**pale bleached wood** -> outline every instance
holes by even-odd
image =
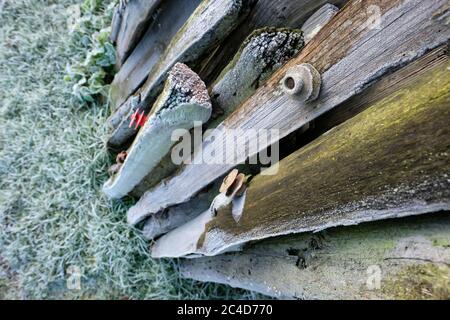
[[[447,212],[419,217],[411,217],[364,224],[357,226],[335,228],[319,233],[308,233],[265,240],[245,247],[243,253],[231,253],[218,256],[193,259],[181,259],[180,264],[181,274],[185,277],[201,281],[222,283],[235,287],[254,291],[277,298],[290,299],[450,299],[450,285],[448,277],[450,270],[450,216]]]
[[[173,38],[158,62],[152,68],[145,83],[133,96],[139,96],[141,101],[138,107],[146,112],[150,110],[156,98],[161,91],[168,72],[176,62],[181,62],[186,64],[192,68],[201,61],[204,55],[226,37],[248,13],[251,5],[255,0],[204,0],[197,8],[191,16]],[[132,131],[128,130],[129,116],[134,110],[128,112],[118,111],[122,113],[127,114],[111,136],[110,140],[119,141],[118,136],[123,138],[122,144],[124,144],[136,134],[136,130]],[[124,103],[128,106],[131,104]]]
[[[201,192],[191,201],[175,206],[169,208],[160,214],[148,217],[142,231],[145,238],[149,239],[153,239],[174,229],[184,224],[200,215],[203,212],[209,208],[213,200],[219,194],[219,183],[215,183],[211,186]]]
[[[364,2],[352,1],[335,17],[325,27],[305,48],[300,55],[280,70],[261,88],[217,128],[214,142],[204,146],[203,150],[207,153],[216,148],[217,144],[224,145],[226,129],[248,128],[259,129],[279,129],[281,138],[362,91],[393,69],[397,68],[421,56],[428,50],[448,41],[450,37],[450,31],[446,26],[445,18],[446,1],[442,0],[436,1],[432,4],[419,1],[378,1],[373,0]],[[169,206],[187,201],[201,189],[231,169],[236,164],[188,165],[179,173],[163,182],[145,194],[128,213],[128,223],[135,224],[147,216],[158,212]],[[304,105],[299,104],[281,93],[279,83],[290,66],[303,62],[311,63],[322,75],[322,91],[317,101]],[[378,5],[381,13],[381,23],[377,29],[367,24],[368,19],[367,14],[369,6]],[[242,162],[247,158],[245,154],[235,160]],[[267,146],[276,142],[268,140]],[[260,145],[261,150],[266,145]]]
[[[253,32],[258,29],[267,27],[282,28],[301,28],[302,24],[317,10],[327,2],[335,5],[341,8],[348,0],[333,0],[329,1],[325,0],[279,0],[275,1],[271,0],[258,0],[248,16],[211,54],[208,58],[204,60],[202,65],[198,72],[200,76],[208,86],[214,82],[222,71],[232,60],[244,40]]]
[[[152,111],[127,154],[125,161],[118,172],[103,185],[103,191],[109,198],[120,198],[127,194],[146,176],[151,173],[157,165],[170,151],[175,142],[172,138],[173,131],[179,129],[190,129],[199,124],[205,123],[211,115],[211,103],[205,85],[197,75],[185,65],[177,62],[170,71],[163,91],[156,102]]]
[[[395,72],[385,77],[369,88],[363,94],[357,95],[328,114],[318,118],[316,124],[318,131],[323,133],[346,120],[396,91],[406,87],[438,65],[448,60],[448,47],[444,45],[430,52]],[[152,239],[160,235],[172,230],[194,218],[207,209],[218,192],[218,183],[222,180],[218,178],[212,187],[208,187],[193,198],[187,202],[168,208],[159,214],[149,216],[143,229],[143,233],[148,239]]]
[[[116,38],[117,65],[120,67],[137,44],[150,22],[155,9],[161,0],[131,0],[126,2],[126,4],[122,4],[125,1],[121,1],[121,5],[124,9],[117,13],[120,17],[120,28],[118,31]]]
[[[188,1],[182,0],[171,0],[160,3],[154,15],[154,21],[147,30],[135,48],[115,76],[111,85],[110,104],[111,110],[115,110],[125,102],[130,95],[134,93],[145,81],[151,71],[155,66],[166,49],[171,40],[193,12],[200,2],[200,0],[192,0]]]
[[[236,55],[233,60],[226,68],[221,75],[209,90],[210,93],[213,111],[211,118],[205,126],[209,129],[216,127],[223,119],[231,113],[263,83],[265,79],[269,77],[304,46],[300,30],[265,28],[255,31],[252,35],[247,38],[242,47]],[[174,164],[169,154],[161,162],[155,170],[150,174],[133,190],[132,194],[138,197],[165,178],[174,173],[180,167]],[[115,144],[115,140],[110,140],[110,144]],[[115,120],[115,116],[110,118]],[[193,151],[189,149],[189,154]],[[170,215],[166,215],[169,219]]]
[[[422,76],[316,140],[280,161],[278,174],[271,176],[258,175],[250,182],[241,219],[237,222],[233,219],[231,208],[224,208],[204,227],[205,231],[198,239],[196,251],[190,254],[215,255],[239,247],[248,242],[281,235],[320,230],[336,226],[444,210],[450,210],[450,182],[447,175],[450,170],[450,164],[448,160],[450,132],[448,125],[450,118],[450,92],[449,61],[437,65]],[[166,256],[178,250],[157,243],[158,248],[166,248],[165,252],[158,251],[158,256]],[[172,232],[172,238],[176,238],[177,229]]]
[[[276,28],[263,28],[255,31],[247,38],[231,62],[225,68],[213,84],[209,90],[212,101],[213,109],[213,115],[207,126],[210,129],[214,128],[239,107],[239,105],[253,94],[271,75],[299,52],[304,46],[302,31],[298,29]]]
[[[304,33],[304,37],[305,43],[308,43],[327,23],[336,15],[339,10],[337,7],[331,4],[327,3],[316,11],[302,26],[302,30]]]

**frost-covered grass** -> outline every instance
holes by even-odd
[[[67,25],[70,12],[69,7],[80,2],[72,0],[0,0],[0,298],[253,298],[252,294],[218,285],[200,283],[181,279],[176,271],[176,261],[157,261],[149,258],[148,245],[138,231],[126,225],[125,213],[131,201],[111,202],[104,198],[100,190],[110,159],[103,146],[106,133],[104,124],[108,113],[106,106],[98,103],[83,106],[72,98],[72,86],[63,80],[66,75],[66,66],[82,59],[86,55],[85,48],[72,47]],[[67,290],[68,270],[78,270],[82,272],[81,290]]]

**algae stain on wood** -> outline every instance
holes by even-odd
[[[393,276],[383,282],[382,289],[383,293],[388,297],[393,299],[412,300],[421,300],[425,299],[440,300],[450,300],[450,267],[447,265],[438,265],[430,263],[424,263],[426,264],[408,266]]]
[[[249,188],[243,217],[238,225],[227,212],[220,213],[207,227],[206,234],[216,229],[231,235],[260,230],[266,228],[275,233],[280,231],[295,220],[302,219],[309,219],[319,212],[334,214],[333,219],[339,218],[349,204],[356,204],[352,209],[375,209],[395,207],[398,200],[427,202],[442,201],[448,202],[450,196],[448,191],[450,166],[448,159],[449,146],[447,142],[450,136],[448,126],[450,118],[450,91],[449,62],[434,69],[408,87],[382,100],[376,104],[282,161],[279,173],[273,176],[258,176],[254,178]],[[323,217],[315,217],[319,223],[322,218],[328,218],[325,213]],[[389,201],[375,201],[384,197]],[[386,191],[392,195],[386,197]]]

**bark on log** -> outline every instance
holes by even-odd
[[[362,2],[354,0],[348,3],[303,50],[298,56],[277,72],[274,76],[237,110],[218,127],[214,142],[204,146],[204,153],[209,154],[226,141],[226,129],[248,128],[259,129],[279,129],[281,138],[355,95],[361,92],[383,76],[421,56],[429,50],[447,42],[450,37],[450,30],[446,27],[445,17],[448,12],[447,2],[443,0],[436,1],[432,4],[419,1],[381,0],[373,0]],[[210,165],[203,164],[192,166],[187,166],[178,174],[163,182],[145,194],[137,204],[128,211],[128,220],[130,224],[135,224],[151,214],[156,213],[169,206],[187,201],[197,192],[235,166],[234,164]],[[322,75],[322,89],[318,100],[307,104],[300,104],[281,93],[280,81],[290,67],[303,62],[311,63]],[[376,5],[380,10],[380,25],[368,24],[367,9]],[[259,151],[276,141],[268,140],[266,145],[258,145]],[[244,154],[236,162],[243,162],[249,154]],[[232,159],[227,158],[225,163],[233,163]]]
[[[152,111],[139,134],[128,152],[128,156],[117,174],[105,183],[103,190],[106,195],[111,198],[119,198],[124,196],[132,190],[146,175],[150,173],[161,160],[170,150],[175,141],[170,140],[175,129],[190,129],[194,127],[195,122],[205,123],[211,115],[211,103],[205,85],[197,75],[184,64],[177,63],[170,72],[163,91],[155,104]]]
[[[140,96],[140,101],[139,108],[148,112],[157,96],[161,91],[163,84],[168,72],[176,62],[182,62],[188,65],[192,68],[196,66],[206,53],[224,39],[248,13],[250,6],[255,0],[208,0],[201,3],[185,24],[178,32],[171,41],[167,49],[158,62],[152,69],[145,83],[134,96]],[[123,145],[136,134],[136,131],[131,131],[127,129],[129,124],[129,120],[126,116],[113,133],[111,139],[118,141],[116,134],[124,138]],[[135,111],[131,109],[128,113],[121,110],[115,112],[131,114]],[[119,109],[124,108],[130,105],[125,102]],[[129,99],[133,99],[132,95]]]
[[[122,105],[144,82],[150,72],[155,66],[163,54],[170,41],[194,11],[200,2],[200,0],[192,0],[188,1],[182,0],[173,0],[169,1],[163,1],[156,10],[154,21],[150,26],[140,41],[115,76],[111,85],[110,102],[111,110],[116,110],[118,106]]]
[[[214,255],[250,241],[287,234],[321,230],[331,227],[444,210],[450,210],[450,181],[447,176],[450,171],[449,152],[450,131],[448,125],[450,118],[450,63],[446,62],[438,65],[420,78],[404,88],[394,93],[306,146],[280,161],[278,174],[271,176],[258,175],[252,181],[248,189],[242,218],[236,224],[229,209],[219,211],[217,217],[208,224],[198,243],[197,254]]]
[[[117,34],[116,40],[117,65],[119,69],[135,47],[152,19],[152,15],[161,0],[132,0],[123,5],[123,10],[115,12],[118,16],[113,20],[120,19],[120,28]]]
[[[356,226],[334,228],[318,233],[307,233],[266,240],[245,247],[244,252],[226,254],[215,257],[207,257],[195,259],[181,259],[180,264],[181,274],[185,277],[201,281],[215,282],[259,292],[276,298],[303,299],[450,299],[450,216],[447,212],[428,215],[369,223]]]

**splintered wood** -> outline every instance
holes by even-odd
[[[448,284],[450,187],[449,130],[450,115],[449,0],[419,1],[388,0],[278,1],[258,0],[135,1],[119,1],[112,23],[110,40],[116,45],[118,71],[111,85],[108,149],[115,154],[115,163],[107,170],[110,176],[102,190],[110,199],[132,195],[138,200],[127,212],[127,223],[143,229],[143,236],[151,240],[151,256],[155,258],[195,258],[180,261],[180,270],[183,276],[197,280],[219,282],[280,298],[374,299],[423,298],[423,289],[409,290],[408,282],[427,283],[427,292],[434,297],[450,297]],[[383,280],[377,290],[370,289],[365,274],[376,267],[383,269]],[[261,154],[271,155],[269,165],[258,159]],[[232,152],[226,151],[232,141]]]

